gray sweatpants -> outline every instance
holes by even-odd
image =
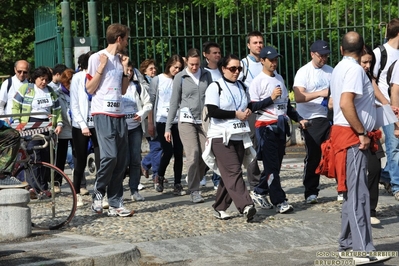
[[[128,142],[128,138],[126,122],[124,117],[118,118],[105,115],[94,115],[94,121],[100,152],[100,165],[94,186],[94,190],[93,199],[102,199],[107,191],[109,206],[117,208],[123,206],[123,181],[127,162]]]
[[[339,238],[339,251],[352,249],[355,251],[372,251],[376,250],[373,244],[370,219],[370,208],[369,191],[367,185],[367,151],[359,150],[359,145],[355,145],[347,149],[346,166],[346,179],[347,191],[344,195],[344,201],[342,205],[342,211],[341,234]]]

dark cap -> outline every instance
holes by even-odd
[[[323,55],[331,53],[329,46],[327,42],[322,40],[317,40],[312,44],[310,48],[311,52],[316,52],[320,54],[321,55]]]
[[[260,58],[264,58],[273,59],[277,57],[282,57],[277,51],[274,47],[270,46],[267,46],[263,48],[260,53]]]

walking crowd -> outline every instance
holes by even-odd
[[[234,54],[223,55],[219,43],[205,42],[201,52],[195,48],[189,49],[185,57],[175,54],[167,60],[163,73],[157,73],[156,62],[151,59],[144,60],[138,69],[133,66],[126,52],[130,29],[125,25],[113,24],[108,27],[106,34],[108,46],[101,51],[84,53],[79,58],[77,71],[58,64],[55,68],[39,67],[33,70],[28,81],[30,67],[28,62],[22,60],[15,62],[15,76],[2,83],[0,94],[0,115],[24,114],[16,118],[5,118],[2,122],[1,134],[9,134],[9,126],[17,123],[16,130],[22,130],[26,122],[51,122],[58,137],[57,166],[63,171],[70,144],[73,152],[73,184],[78,196],[78,207],[85,206],[81,195],[88,195],[84,173],[90,140],[94,148],[97,170],[92,196],[91,210],[100,214],[107,207],[109,216],[131,216],[135,212],[124,207],[123,182],[127,172],[132,201],[145,201],[139,192],[141,175],[148,177],[151,169],[155,190],[160,193],[164,192],[165,173],[173,155],[174,195],[183,197],[187,193],[193,203],[205,202],[200,193],[207,170],[213,171],[212,179],[216,193],[213,209],[215,218],[222,220],[232,218],[227,210],[232,202],[248,222],[256,216],[256,208],[275,209],[277,213],[286,214],[294,210],[281,186],[280,170],[285,151],[286,139],[290,134],[289,119],[299,123],[306,147],[305,165],[303,175],[304,199],[307,204],[318,204],[320,174],[337,179],[337,200],[342,202],[342,224],[338,251],[375,251],[370,225],[380,223],[376,215],[380,182],[399,201],[399,122],[389,123],[381,118],[384,113],[399,115],[399,64],[395,64],[399,56],[399,19],[392,19],[387,28],[388,42],[371,51],[358,32],[347,32],[342,38],[340,50],[343,59],[333,68],[327,64],[331,51],[327,40],[317,40],[310,47],[311,60],[297,71],[293,85],[297,110],[291,104],[284,79],[277,71],[281,54],[272,46],[265,46],[262,32],[252,31],[246,37],[249,54],[241,60]],[[354,259],[359,265],[390,259],[382,256],[362,256]],[[7,174],[9,165],[5,168],[0,174],[0,182],[20,182]],[[183,152],[186,158],[187,172],[187,192],[182,184]],[[148,140],[150,151],[146,157],[141,158],[141,147],[143,136]],[[48,149],[37,152],[41,160],[48,162]],[[381,126],[385,136],[385,154],[379,139],[382,134]],[[247,168],[248,188],[243,177],[242,165]],[[387,155],[387,165],[381,170],[381,158]],[[43,112],[54,114],[50,119],[47,115],[34,115]],[[58,181],[55,193],[61,191],[61,185]],[[2,148],[6,138],[1,137],[0,144]],[[44,177],[41,185],[48,186]],[[12,153],[8,148],[2,154]]]

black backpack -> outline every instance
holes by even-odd
[[[391,86],[392,88],[391,79],[393,70],[397,61],[396,59],[390,66],[388,69],[387,73],[387,77],[386,81],[387,79],[388,89],[388,93],[390,97],[391,95]]]
[[[5,80],[8,81],[7,88],[7,96],[12,85],[12,78],[10,77]],[[4,110],[6,108],[7,104],[8,101],[7,100],[4,106]]]
[[[377,75],[376,80],[377,86],[378,84],[379,78],[381,74],[383,69],[385,68],[387,61],[387,52],[384,46],[383,45],[379,45],[378,48],[380,49],[381,53],[380,67]],[[388,83],[389,85],[389,82]]]

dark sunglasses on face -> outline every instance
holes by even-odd
[[[226,70],[227,68],[230,72],[234,73],[238,70],[240,72],[241,72],[243,68],[241,66],[237,67],[235,66],[231,66],[233,67],[226,67]]]
[[[27,71],[17,70],[16,72],[19,74],[23,73],[25,75],[29,73]]]

